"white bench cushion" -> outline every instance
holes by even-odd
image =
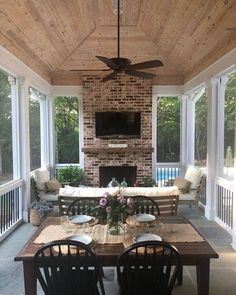
[[[59,193],[60,195],[65,196],[86,197],[101,197],[105,195],[105,193],[107,193],[111,195],[114,195],[120,192],[123,195],[128,197],[131,196],[162,196],[177,195],[179,194],[177,186],[167,187],[131,187],[121,188],[117,187],[105,188],[83,188],[77,187],[65,186],[65,188],[60,188]]]
[[[168,187],[131,187],[121,188],[120,191],[122,194],[122,195],[130,197],[135,196],[145,196],[149,197],[156,196],[162,196],[177,195],[179,194],[178,187],[176,186],[172,186]]]
[[[60,195],[65,196],[85,197],[102,197],[107,193],[111,195],[116,195],[118,192],[119,194],[119,187],[103,188],[89,188],[91,187],[86,188],[74,187],[69,186],[65,186],[65,188],[60,188],[59,193]]]

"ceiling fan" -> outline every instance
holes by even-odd
[[[133,65],[129,59],[120,57],[120,0],[117,0],[117,16],[118,14],[117,21],[117,57],[115,58],[109,58],[101,56],[96,56],[99,60],[106,64],[113,72],[109,74],[102,79],[103,82],[113,79],[116,75],[120,73],[124,73],[128,75],[133,76],[139,77],[145,79],[151,79],[156,76],[154,75],[156,74],[139,71],[136,70],[160,67],[164,65],[163,64],[160,60],[152,60],[144,62],[134,64]]]

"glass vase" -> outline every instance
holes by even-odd
[[[107,187],[115,187],[120,186],[119,182],[114,178],[112,178],[112,180],[108,183]]]
[[[113,235],[120,235],[124,234],[124,226],[122,220],[123,222],[123,214],[116,214],[114,215],[108,214],[107,219],[107,230],[108,234]]]

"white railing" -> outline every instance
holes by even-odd
[[[182,165],[179,163],[158,163],[156,164],[155,175],[157,184],[161,187],[163,186],[167,186],[172,184],[172,180],[174,180],[177,176],[182,175]]]
[[[22,220],[22,182],[23,181],[20,180],[16,181],[12,181],[7,183],[0,188],[0,241],[8,235]]]
[[[233,213],[234,215],[233,208],[233,182],[222,178],[217,178],[216,181],[216,216],[217,214],[216,220],[219,224],[224,226],[227,230],[231,231],[233,228]]]

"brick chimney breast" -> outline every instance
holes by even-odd
[[[88,75],[83,77],[83,96],[84,146],[82,150],[84,153],[84,168],[88,178],[88,184],[94,186],[99,186],[99,167],[114,166],[137,166],[137,180],[141,181],[144,175],[152,176],[152,109],[152,80],[145,80],[137,77],[133,77],[122,74],[118,74],[112,81],[102,82],[102,76],[94,75]],[[119,139],[109,138],[96,138],[95,129],[95,112],[108,112],[110,111],[126,111],[141,112],[141,134],[140,138],[125,138]],[[119,148],[120,143],[122,147]]]

